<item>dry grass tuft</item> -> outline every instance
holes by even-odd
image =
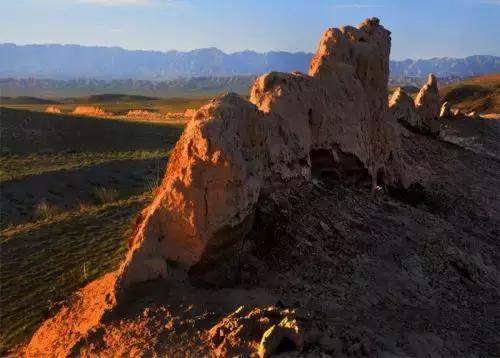
[[[45,220],[49,219],[55,216],[60,212],[59,208],[55,205],[47,202],[48,201],[42,200],[35,208],[35,213],[36,217],[40,219]]]
[[[102,187],[96,187],[98,188],[94,188],[94,195],[98,201],[99,203],[104,204],[111,203],[117,200],[120,194],[118,190]]]

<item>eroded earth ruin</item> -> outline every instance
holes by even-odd
[[[173,150],[163,181],[150,205],[142,213],[121,268],[85,286],[66,307],[40,327],[25,350],[28,356],[115,355],[151,356],[156,355],[268,356],[277,353],[317,356],[327,353],[334,356],[415,355],[462,356],[493,352],[495,345],[494,323],[499,321],[498,305],[498,201],[488,201],[499,179],[493,172],[500,167],[496,160],[438,140],[440,107],[436,78],[432,75],[414,100],[400,89],[388,100],[390,33],[373,17],[356,27],[329,28],[323,35],[308,73],[268,73],[255,80],[248,101],[232,93],[214,99],[196,112]],[[482,174],[471,193],[465,184],[473,174],[462,170],[472,163]],[[481,220],[481,228],[470,226],[472,215]]]

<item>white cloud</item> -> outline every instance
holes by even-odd
[[[381,8],[384,6],[382,5],[378,5],[360,4],[347,4],[345,5],[332,5],[332,8],[339,9],[348,9],[353,8],[357,9],[366,8]]]
[[[89,4],[105,6],[113,6],[132,5],[147,5],[151,3],[151,0],[80,0],[80,2],[81,2]]]

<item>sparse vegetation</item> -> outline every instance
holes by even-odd
[[[94,153],[90,152],[70,153],[58,152],[60,153],[31,153],[27,155],[2,155],[0,158],[0,182],[17,179],[32,175],[36,175],[53,171],[74,169],[93,166],[104,163],[120,160],[141,160],[166,158],[170,151],[167,149],[142,150],[117,152],[104,152]]]
[[[132,220],[151,197],[145,195],[141,195],[107,204],[87,207],[83,210],[64,212],[33,222],[6,228],[0,231],[2,292],[0,300],[1,309],[0,314],[2,323],[1,352],[28,337],[42,320],[50,314],[49,308],[51,303],[67,299],[73,291],[103,273],[116,267],[126,248],[126,237],[132,228]]]
[[[53,104],[65,114],[69,114],[77,107],[82,104],[86,106],[97,106],[103,108],[106,112],[118,115],[124,115],[130,110],[146,110],[159,113],[174,113],[183,112],[187,109],[198,108],[207,102],[211,97],[202,95],[197,97],[175,97],[163,99],[145,97],[144,101],[139,99],[143,96],[112,95],[102,95],[98,96],[92,96],[86,97],[70,98],[60,101],[52,101],[41,99],[34,99],[24,102],[22,98],[13,98],[9,100],[1,100],[0,103],[5,108],[26,110],[40,112],[44,112],[48,105]]]
[[[97,200],[102,204],[112,203],[114,201],[119,197],[119,191],[115,189],[113,189],[102,187],[96,187],[98,188],[94,188],[94,194]]]
[[[2,185],[2,221],[0,225],[1,296],[0,301],[0,319],[2,323],[0,335],[0,356],[6,353],[11,347],[27,338],[61,301],[67,300],[76,289],[105,272],[115,268],[126,247],[126,239],[133,228],[133,220],[150,198],[151,188],[156,186],[162,176],[166,158],[172,145],[176,142],[183,128],[183,124],[157,124],[70,116],[1,108],[1,134],[0,181]],[[103,185],[102,178],[108,179]]]
[[[36,217],[46,220],[47,219],[49,219],[54,216],[59,212],[59,210],[56,205],[51,204],[44,200],[42,200],[36,207],[35,209]]]
[[[475,77],[445,86],[440,89],[441,95],[443,101],[448,101],[454,108],[458,108],[466,112],[474,111],[478,113],[500,113],[500,74],[495,74],[483,76]]]

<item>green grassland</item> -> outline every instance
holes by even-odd
[[[0,109],[0,183],[1,187],[0,254],[0,322],[0,356],[4,354],[15,345],[25,341],[61,300],[67,300],[76,289],[105,272],[116,268],[125,251],[135,218],[151,198],[151,194],[161,179],[169,152],[181,134],[184,125],[180,123],[149,123],[42,113],[5,107]],[[26,104],[23,108],[34,108],[35,104]]]

